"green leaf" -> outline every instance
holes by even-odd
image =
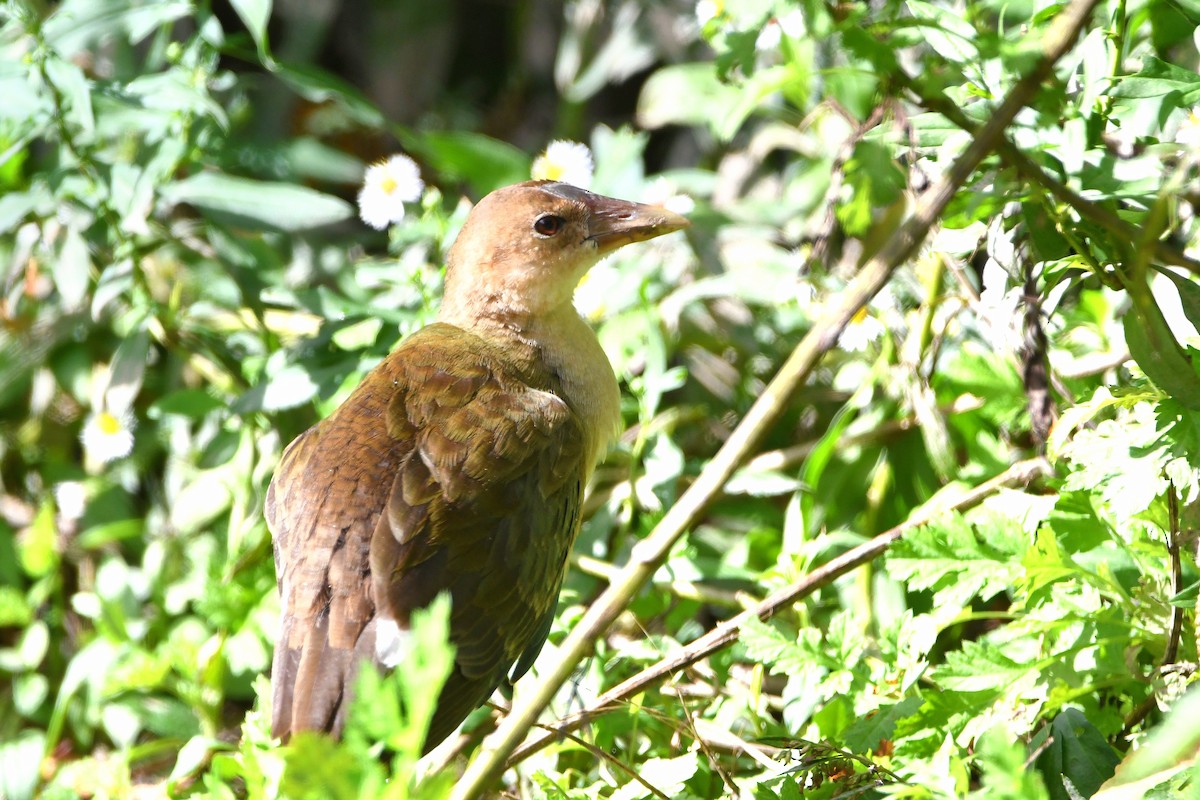
[[[287,64],[277,61],[273,61],[266,65],[275,76],[305,99],[317,105],[328,103],[336,104],[350,114],[355,121],[369,128],[380,128],[386,124],[385,118],[376,106],[353,85],[325,70],[310,64]]]
[[[21,565],[27,575],[36,578],[45,576],[58,568],[60,557],[57,542],[57,527],[55,523],[54,505],[47,501],[41,505],[30,528],[18,539],[17,550]]]
[[[838,205],[836,210],[837,218],[850,236],[864,237],[874,224],[876,211],[892,204],[898,199],[905,186],[906,178],[893,159],[888,148],[878,142],[863,140],[858,143],[852,156],[845,165],[845,181],[852,190],[850,199]]]
[[[203,735],[196,735],[187,741],[180,750],[167,782],[173,792],[178,790],[179,783],[190,778],[201,771],[213,752],[228,747],[224,743]]]
[[[1019,560],[1027,548],[1027,537],[1018,521],[992,513],[981,516],[978,526],[968,524],[964,518],[955,514],[911,532],[895,545],[889,553],[887,563],[889,575],[906,583],[910,589],[934,589],[934,616],[945,625],[977,599],[986,600],[1009,589],[1023,572]]]
[[[0,743],[0,795],[8,800],[28,800],[34,796],[34,792],[40,780],[40,771],[45,753],[46,737],[42,731],[25,729],[18,732],[10,738]]]
[[[510,144],[482,134],[464,131],[426,132],[401,138],[407,148],[417,155],[447,181],[467,183],[473,193],[480,197],[501,186],[528,179],[530,172],[530,160],[527,154]]]
[[[110,375],[108,387],[105,393],[105,404],[110,412],[119,416],[131,410],[142,386],[149,352],[149,335],[143,327],[124,338],[118,347],[110,365]]]
[[[1138,365],[1153,382],[1176,400],[1192,410],[1200,410],[1200,378],[1175,339],[1156,304],[1151,300],[1145,303],[1137,303],[1124,315],[1123,324],[1126,340],[1131,354]]]
[[[988,800],[1043,800],[1049,796],[1037,772],[1026,767],[1025,761],[1027,756],[1025,747],[1013,740],[1002,727],[995,727],[982,736],[977,746],[976,763],[981,773],[980,790],[970,796]],[[1088,797],[1085,793],[1076,797]]]
[[[93,111],[90,85],[81,68],[75,64],[59,59],[51,58],[46,61],[46,71],[56,90],[64,99],[67,111],[66,118],[79,128],[79,132],[84,139],[90,139],[95,131],[95,116]]]
[[[655,129],[670,125],[705,125],[715,132],[727,128],[725,124],[741,101],[741,93],[737,88],[719,81],[711,65],[707,63],[669,65],[654,72],[643,86],[638,100],[637,119],[639,126],[645,129]]]
[[[79,535],[78,542],[79,546],[86,550],[96,550],[114,542],[138,538],[144,533],[145,529],[144,521],[140,518],[109,522],[89,527]]]
[[[292,738],[286,751],[286,765],[282,783],[283,796],[300,800],[311,798],[315,800],[358,800],[364,781],[363,772],[372,765],[347,747],[339,747],[326,736],[305,731]]]
[[[681,797],[684,792],[684,784],[695,775],[699,767],[699,752],[694,751],[674,758],[649,758],[637,765],[637,773],[649,784],[669,797]],[[610,795],[610,800],[639,800],[647,796],[646,787],[639,781],[631,780]]]
[[[1184,315],[1193,325],[1200,329],[1200,285],[1188,277],[1177,273],[1171,269],[1163,268],[1158,271],[1173,282],[1179,294]]]
[[[249,31],[261,56],[268,54],[267,27],[272,11],[272,0],[231,0],[231,4]]]
[[[127,42],[136,44],[162,26],[188,15],[194,11],[193,3],[182,0],[157,0],[151,3],[140,0],[68,0],[58,7],[43,27],[43,35],[48,43],[66,58],[109,35],[122,34]]]
[[[223,407],[224,403],[205,390],[199,389],[180,389],[165,395],[151,405],[148,410],[148,416],[153,419],[158,419],[165,415],[179,415],[194,419],[200,419],[216,409]]]
[[[354,209],[344,200],[299,185],[251,180],[210,171],[199,173],[183,180],[171,183],[163,188],[162,195],[170,203],[186,203],[217,220],[251,228],[297,232],[335,223],[350,218]]]
[[[1050,744],[1037,760],[1038,769],[1044,779],[1052,800],[1072,800],[1076,797],[1091,797],[1113,774],[1120,759],[1103,735],[1079,709],[1067,708],[1057,715],[1050,726]]]
[[[889,739],[893,736],[897,722],[915,714],[922,705],[922,701],[919,697],[911,696],[895,704],[886,705],[863,717],[849,727],[843,734],[842,741],[851,752],[862,754],[875,751],[883,741]]]
[[[999,647],[985,642],[966,641],[961,650],[947,653],[945,665],[934,670],[933,681],[942,688],[962,692],[1000,691],[1040,668],[1038,663],[1022,663],[1009,658]]]
[[[233,404],[232,409],[235,413],[244,414],[256,411],[277,411],[296,407],[306,403],[316,395],[319,387],[305,368],[299,365],[287,365],[244,394]]]
[[[1196,754],[1200,749],[1200,687],[1193,685],[1176,703],[1160,726],[1154,729],[1139,743],[1139,747],[1130,751],[1117,768],[1115,776],[1094,796],[1099,800],[1123,800],[1134,797],[1133,792],[1144,791],[1146,783],[1157,784],[1165,781],[1175,773],[1195,768]]]
[[[1174,65],[1151,56],[1145,56],[1142,60],[1142,69],[1137,73],[1120,79],[1108,93],[1110,96],[1124,98],[1145,98],[1162,96],[1174,92],[1180,92],[1180,106],[1192,105],[1200,96],[1200,75],[1191,70]]]
[[[33,192],[8,192],[0,196],[0,234],[7,233],[17,227],[37,205],[37,200]]]
[[[0,585],[0,627],[23,627],[31,622],[33,618],[33,609],[30,605],[21,591],[15,587],[6,585]]]
[[[50,265],[53,277],[64,307],[68,309],[76,309],[82,306],[87,296],[90,286],[93,265],[88,246],[80,232],[74,226],[68,226],[65,231],[58,258]]]

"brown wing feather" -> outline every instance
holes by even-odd
[[[579,419],[555,393],[554,377],[519,368],[481,339],[448,325],[432,325],[412,337],[382,363],[333,416],[298,439],[287,451],[268,494],[267,515],[274,535],[284,614],[274,673],[276,735],[304,728],[341,730],[345,690],[359,658],[375,658],[375,629],[380,619],[407,628],[410,613],[446,590],[452,597],[451,637],[457,652],[455,670],[442,694],[427,742],[434,745],[489,696],[537,635],[557,599],[567,555],[578,529],[585,449]]]

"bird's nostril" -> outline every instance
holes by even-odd
[[[625,220],[630,219],[633,215],[631,211],[626,211],[618,214],[618,219]]]

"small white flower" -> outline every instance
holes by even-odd
[[[133,421],[131,416],[125,415],[118,417],[107,411],[101,411],[88,419],[81,433],[81,440],[87,457],[103,464],[129,455],[133,446]]]
[[[556,140],[551,143],[542,154],[534,160],[531,171],[532,177],[536,180],[552,180],[566,183],[585,189],[589,187],[593,178],[594,164],[591,152],[586,145],[568,140]]]
[[[661,207],[681,215],[687,215],[695,209],[695,202],[689,195],[675,191],[674,185],[667,179],[661,176],[656,178],[647,185],[642,195],[642,202]]]
[[[64,481],[57,484],[54,488],[55,501],[60,516],[67,520],[77,520],[82,517],[86,503],[86,490],[84,484],[79,481]]]
[[[778,48],[782,40],[782,30],[777,20],[773,18],[769,19],[760,32],[755,42],[755,49],[759,52],[772,52]]]
[[[779,26],[784,34],[791,38],[800,38],[806,35],[807,31],[807,26],[803,11],[798,8],[789,11],[777,18]]]
[[[395,155],[369,167],[364,176],[363,186],[358,195],[359,215],[367,225],[379,230],[401,221],[405,214],[405,203],[418,201],[425,189],[417,164],[410,158],[404,155]]]
[[[980,329],[989,346],[999,351],[1018,351],[1023,345],[1023,286],[1009,286],[1010,279],[1007,271],[993,258],[989,258],[985,263],[982,275],[982,289],[978,308]]]
[[[839,343],[844,350],[851,352],[863,352],[874,342],[881,338],[886,329],[883,323],[869,313],[866,306],[857,312],[843,331],[839,339]]]
[[[1176,143],[1193,150],[1200,149],[1200,105],[1191,109],[1177,130],[1175,138]]]
[[[702,28],[710,21],[721,15],[724,11],[724,4],[723,0],[699,0],[696,5],[695,10],[695,15],[697,20]]]

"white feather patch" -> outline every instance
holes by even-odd
[[[388,668],[393,668],[403,661],[411,649],[412,645],[412,637],[410,631],[401,629],[394,620],[382,618],[378,620],[376,632],[376,657],[382,666]]]

